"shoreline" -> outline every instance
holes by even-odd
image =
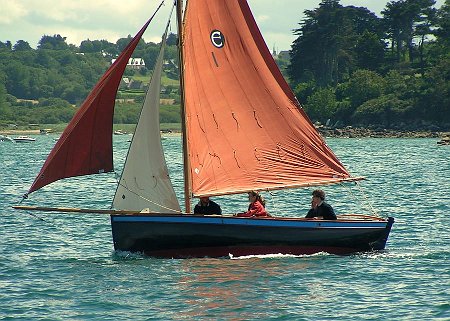
[[[28,135],[26,134],[35,135],[39,135],[40,133],[40,131],[38,130],[8,130],[4,129],[6,130],[0,130],[0,134],[3,135]]]
[[[320,127],[319,126],[318,130],[323,137],[342,138],[439,138],[449,136],[450,132],[445,131],[409,130],[376,129],[360,128],[334,128],[336,129]]]
[[[438,138],[450,136],[450,132],[442,131],[443,132],[435,131],[427,131],[423,130],[413,131],[408,131],[384,129],[373,130],[365,128],[338,128],[334,129],[328,128],[317,128],[321,135],[325,138]],[[14,135],[40,135],[40,130],[14,129],[0,129],[0,135],[5,135],[9,136]],[[181,135],[181,132],[172,130],[171,132],[162,132],[163,135]],[[48,134],[61,134],[61,132],[56,131]]]

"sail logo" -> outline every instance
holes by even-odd
[[[221,48],[224,46],[225,42],[225,38],[221,31],[217,30],[213,30],[210,35],[210,38],[213,45],[217,48]]]

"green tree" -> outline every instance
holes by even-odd
[[[105,40],[99,41],[101,40],[94,40],[92,41],[88,39],[83,41],[82,41],[80,45],[79,50],[81,53],[96,53],[107,52],[111,52],[111,54],[114,54],[118,51],[115,49],[115,45]],[[111,48],[114,48],[114,50],[110,51]]]
[[[93,42],[90,40],[88,39],[81,42],[80,45],[79,49],[81,53],[91,53],[96,52],[94,46]]]
[[[355,49],[359,40],[361,42],[365,32],[376,34],[380,33],[379,19],[372,13],[365,8],[350,7],[343,7],[338,0],[323,0],[317,9],[304,11],[306,18],[294,32],[299,37],[292,43],[291,62],[288,68],[288,74],[291,80],[297,82],[305,82],[313,80],[320,86],[335,85],[339,82],[348,78],[351,73],[357,69],[358,58]],[[377,45],[382,45],[379,41]]]
[[[436,35],[438,43],[447,49],[445,52],[448,54],[450,53],[450,0],[446,0],[444,5],[437,11],[437,15],[436,24],[437,27],[434,33]]]
[[[11,119],[12,113],[11,107],[9,103],[6,98],[7,94],[5,86],[4,86],[6,75],[4,74],[0,71],[0,121],[6,121],[10,119]]]
[[[38,43],[38,49],[42,49],[61,50],[65,50],[70,48],[66,42],[66,37],[62,37],[61,35],[57,34],[58,35],[50,36],[46,35],[42,36],[39,42]]]
[[[436,65],[429,69],[424,76],[424,85],[420,91],[415,91],[419,101],[418,106],[420,111],[419,117],[445,126],[450,126],[450,57],[448,57],[443,59]]]
[[[386,9],[382,11],[384,24],[389,38],[391,42],[391,47],[395,54],[397,62],[406,61],[413,62],[415,58],[415,48],[414,39],[417,35],[420,39],[418,45],[422,46],[421,41],[423,42],[426,36],[431,33],[431,27],[435,17],[434,0],[401,0],[388,2]]]
[[[1,42],[0,40],[0,49],[12,50],[12,44],[9,40],[5,42]]]
[[[166,42],[167,46],[176,46],[178,42],[178,38],[177,34],[171,33],[169,33],[167,37],[167,38]]]
[[[373,71],[365,70],[358,70],[353,73],[349,81],[336,85],[335,94],[337,100],[335,118],[340,121],[347,124],[351,124],[355,119],[353,116],[358,107],[367,101],[378,97],[382,95],[385,87],[385,81],[380,75]]]
[[[358,68],[370,70],[375,71],[380,71],[384,63],[385,50],[386,44],[380,38],[380,36],[372,32],[366,30],[359,36],[357,41],[355,47],[356,56]]]
[[[380,125],[386,128],[391,127],[393,123],[399,123],[404,121],[404,116],[412,107],[412,101],[403,101],[393,94],[389,95],[385,95],[366,101],[357,108],[353,117],[353,120],[357,123],[365,125],[374,124]]]
[[[28,42],[27,42],[23,40],[18,40],[14,46],[13,49],[15,51],[27,51],[32,50],[32,49]]]
[[[326,123],[328,119],[332,118],[332,117],[336,111],[337,103],[335,95],[331,88],[321,88],[312,94],[308,99],[304,107],[305,111],[308,115],[313,121],[319,121],[322,123]]]
[[[54,54],[53,50],[49,49],[42,49],[37,51],[36,60],[35,58],[35,63],[45,68],[52,69],[57,69],[59,65],[57,60],[54,58]]]
[[[300,103],[302,104],[307,101],[309,96],[311,96],[316,89],[317,85],[314,81],[310,80],[309,82],[302,82],[298,84],[297,85],[294,90],[294,92]]]
[[[384,87],[384,80],[380,75],[375,72],[367,70],[359,70],[354,73],[348,83],[347,91],[347,95],[354,109],[359,106],[365,102],[371,99],[379,97],[383,93]]]
[[[4,69],[6,77],[5,85],[7,92],[17,97],[31,99],[31,92],[29,84],[32,76],[31,69],[27,67],[16,61],[11,61]]]

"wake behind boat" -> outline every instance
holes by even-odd
[[[36,141],[36,139],[28,136],[22,135],[21,136],[15,137],[12,139],[16,142],[32,142]]]
[[[0,133],[0,141],[10,142],[14,142],[14,139],[10,137],[7,135],[1,135]]]
[[[168,172],[161,143],[159,120],[159,99],[165,42],[163,39],[160,51],[110,210],[80,209],[16,206],[17,209],[110,214],[114,249],[122,251],[141,252],[154,257],[216,257],[261,254],[309,254],[323,251],[340,254],[384,249],[394,220],[370,215],[341,216],[336,220],[312,220],[301,217],[235,217],[231,215],[191,215],[191,200],[196,197],[238,194],[253,191],[284,190],[359,181],[362,177],[353,177],[330,149],[304,112],[279,70],[268,49],[245,0],[189,0],[184,9],[180,0],[175,4],[179,29],[180,79],[183,150],[184,192],[185,207],[182,211]],[[128,60],[152,18],[151,17],[96,85],[65,130],[51,152],[25,197],[52,182],[65,178],[113,171],[112,126],[115,96]]]

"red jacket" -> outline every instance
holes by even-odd
[[[249,205],[248,211],[243,213],[239,213],[235,216],[242,217],[254,217],[252,216],[258,217],[265,216],[269,216],[264,207],[259,201],[255,201]]]

